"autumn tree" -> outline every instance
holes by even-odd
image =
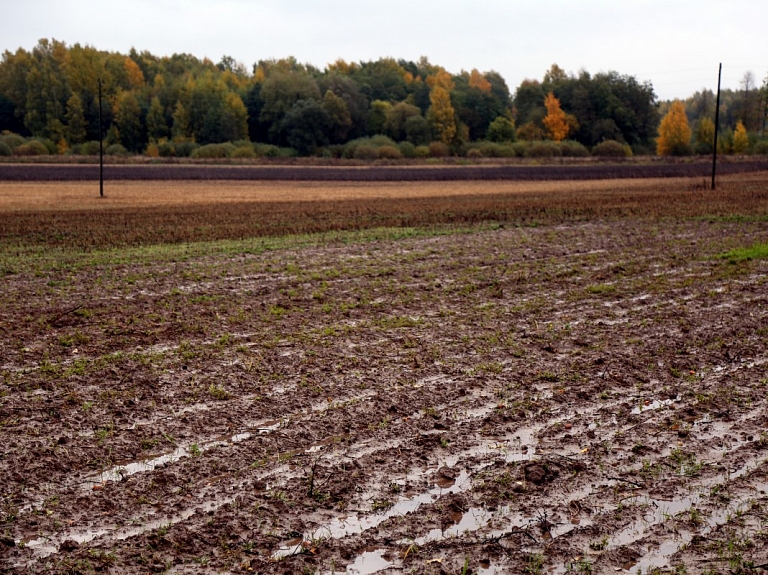
[[[567,119],[567,115],[561,108],[560,101],[554,96],[553,92],[549,92],[546,97],[544,102],[547,114],[543,121],[544,126],[547,128],[551,137],[554,141],[558,142],[566,138],[571,128]]]
[[[694,149],[697,154],[707,154],[712,153],[714,145],[715,127],[714,122],[708,117],[703,117],[697,122],[694,137],[695,141],[695,145]]]
[[[476,88],[483,92],[487,93],[491,93],[492,86],[490,82],[486,79],[484,75],[480,73],[477,69],[473,69],[470,74],[469,81],[468,83],[470,87]]]
[[[135,61],[128,57],[126,57],[124,61],[124,65],[127,77],[128,85],[130,89],[136,89],[144,86],[145,81],[143,73]]]
[[[428,82],[431,88],[430,97],[430,107],[428,113],[428,119],[434,127],[435,132],[439,140],[445,144],[449,144],[453,139],[457,132],[457,128],[455,120],[455,111],[452,105],[450,95],[450,91],[453,87],[453,83],[449,74],[442,69],[436,74],[429,78]]]
[[[749,148],[749,139],[745,125],[740,121],[738,121],[733,134],[733,140],[732,149],[734,154],[743,154],[748,152]]]
[[[668,112],[661,121],[659,128],[659,135],[656,140],[657,144],[657,154],[665,156],[674,156],[687,155],[691,153],[691,148],[690,144],[692,132],[689,126],[683,103],[677,99],[670,107]]]

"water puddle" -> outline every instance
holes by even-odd
[[[766,462],[762,460],[754,460],[731,473],[721,474],[707,480],[693,488],[688,496],[667,500],[643,496],[633,497],[625,500],[645,507],[645,513],[641,520],[635,522],[612,536],[608,543],[608,549],[631,545],[644,537],[656,526],[676,516],[689,514],[701,522],[701,526],[696,532],[678,531],[675,537],[662,543],[638,560],[635,567],[644,572],[652,569],[668,566],[670,557],[691,541],[695,535],[704,536],[724,523],[735,514],[751,506],[752,493],[742,497],[734,498],[722,507],[710,510],[710,490],[724,483],[729,483],[755,470]],[[768,483],[760,482],[749,482],[750,487],[759,492],[768,490]]]
[[[657,410],[663,407],[671,405],[672,403],[680,401],[680,396],[675,397],[677,398],[672,399],[647,401],[631,410],[632,415],[638,415],[644,412],[648,411]]]
[[[253,431],[248,431],[235,434],[231,436],[199,444],[195,443],[179,447],[173,451],[156,457],[118,464],[96,475],[86,477],[81,483],[84,488],[91,489],[95,485],[111,482],[116,482],[132,475],[144,472],[150,472],[166,464],[173,463],[185,457],[196,456],[206,451],[219,446],[235,444],[249,439],[255,435],[270,433],[276,430],[283,424],[283,420],[268,420],[256,424]]]
[[[394,564],[383,557],[387,550],[381,549],[375,549],[377,550],[367,551],[357,557],[354,563],[348,565],[346,573],[350,575],[370,575],[388,568]]]
[[[410,498],[401,498],[385,511],[362,516],[354,515],[335,517],[328,523],[307,534],[303,540],[329,539],[340,539],[348,536],[360,534],[379,525],[390,518],[407,515],[416,511],[423,505],[432,503],[444,495],[465,491],[471,487],[468,471],[462,469],[455,478],[447,478],[443,475],[438,476],[433,482],[435,488]],[[296,553],[297,547],[286,542],[272,555],[272,559],[277,560]]]

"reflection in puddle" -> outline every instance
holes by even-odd
[[[393,564],[382,557],[387,551],[383,549],[377,549],[373,551],[367,551],[357,557],[354,563],[350,564],[347,568],[346,572],[350,575],[371,575],[389,567]]]
[[[634,415],[638,415],[644,412],[653,410],[657,410],[663,407],[670,405],[675,402],[680,401],[680,396],[676,397],[678,398],[663,400],[654,400],[641,405],[634,408],[631,412]]]
[[[703,522],[702,528],[695,532],[678,531],[674,538],[663,542],[639,559],[636,565],[637,569],[643,572],[662,567],[668,566],[670,557],[691,541],[694,536],[705,536],[719,526],[727,522],[729,518],[751,506],[751,496],[746,496],[733,499],[721,508],[706,513],[708,505],[710,489],[735,480],[751,472],[765,464],[765,460],[754,460],[732,473],[718,475],[702,483],[689,496],[670,500],[657,499],[645,496],[639,496],[628,500],[636,504],[647,506],[647,510],[642,519],[613,535],[608,544],[609,549],[633,544],[645,536],[654,527],[675,516],[694,510],[699,511],[699,520]],[[768,490],[768,483],[751,482],[751,486],[757,491]]]
[[[198,444],[194,443],[187,446],[179,447],[173,451],[156,457],[116,465],[94,476],[86,477],[82,483],[84,487],[89,488],[96,484],[104,483],[109,481],[116,482],[135,474],[145,472],[150,472],[168,463],[172,463],[182,458],[189,457],[222,445],[235,444],[253,438],[254,432],[242,432],[229,437]],[[279,420],[269,420],[255,425],[254,430],[259,434],[269,433],[278,429],[283,422]]]
[[[329,538],[338,539],[357,534],[376,527],[392,517],[403,516],[416,511],[421,505],[433,503],[443,495],[465,491],[471,487],[471,482],[467,470],[462,470],[448,488],[440,487],[435,480],[435,487],[429,491],[410,498],[401,498],[384,512],[363,516],[353,515],[333,518],[330,522],[318,528],[306,536],[306,540]],[[286,543],[272,555],[273,559],[277,560],[295,553],[296,547]]]

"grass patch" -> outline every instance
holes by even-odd
[[[464,226],[445,225],[424,227],[385,227],[357,230],[259,237],[237,240],[221,240],[174,244],[168,243],[144,246],[88,250],[73,248],[34,246],[0,246],[0,269],[9,270],[5,273],[39,272],[63,269],[72,271],[98,266],[149,264],[161,262],[182,262],[201,257],[241,254],[245,253],[260,254],[269,251],[307,247],[319,247],[335,243],[350,244],[389,240],[471,233],[498,227],[495,223]]]
[[[733,264],[756,259],[764,259],[768,258],[768,243],[757,243],[749,247],[736,248],[722,254],[718,257],[726,259]]]

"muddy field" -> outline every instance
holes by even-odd
[[[499,224],[375,236],[344,235],[312,245],[266,249],[262,241],[194,256],[182,246],[156,252],[138,250],[129,264],[119,251],[10,262],[0,284],[0,569],[12,573],[593,573],[753,573],[768,565],[768,260],[730,251],[768,241],[768,204],[749,216],[732,193],[733,217],[584,217],[532,226]]]
[[[411,165],[400,163],[393,165],[322,166],[300,165],[266,165],[176,164],[137,165],[115,164],[104,167],[104,177],[108,180],[171,181],[186,180],[343,181],[369,182],[384,181],[468,181],[491,180],[516,181],[558,181],[674,177],[708,177],[711,173],[711,164],[707,160],[676,162],[654,160],[647,162],[625,161],[598,163],[573,162],[554,164],[558,159],[545,159],[546,165],[466,165]],[[0,163],[0,181],[78,181],[99,179],[99,165],[65,164],[20,164]],[[720,160],[718,171],[720,175],[754,172],[766,169],[766,159],[749,160],[725,158]]]

